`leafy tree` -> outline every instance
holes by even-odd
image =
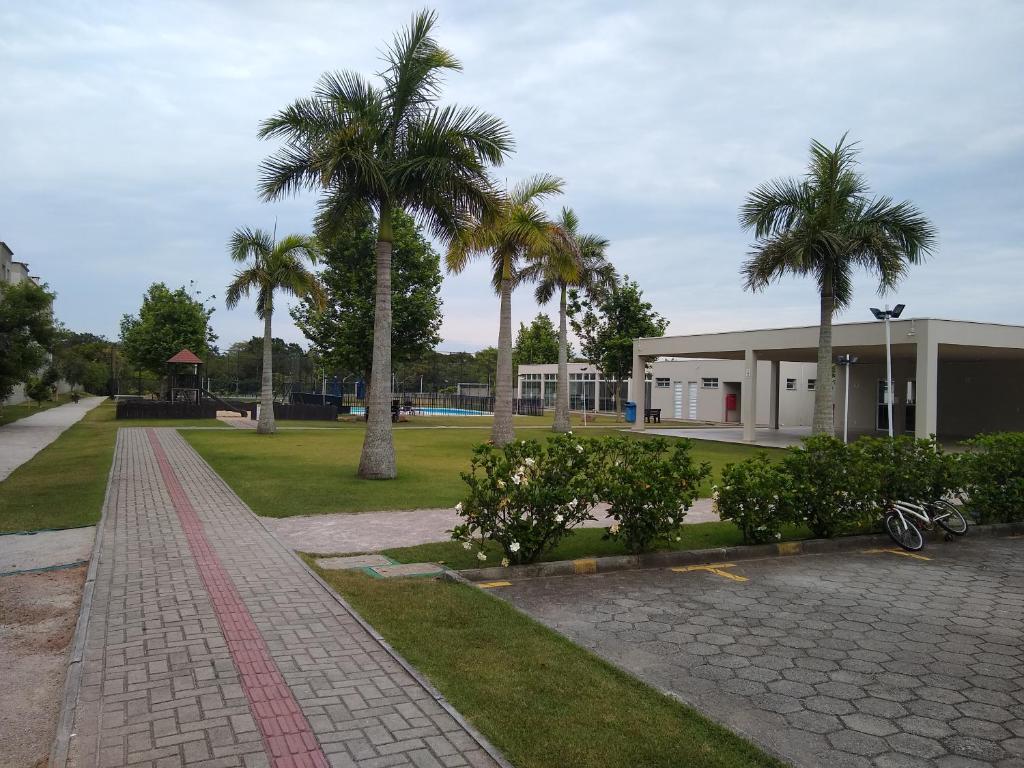
[[[89,333],[79,333],[61,327],[54,349],[54,363],[62,378],[74,388],[79,387],[90,393],[97,394],[107,391],[109,386],[112,363],[112,355],[116,355],[113,345],[102,336]]]
[[[557,362],[559,358],[559,336],[550,318],[543,313],[539,313],[528,327],[521,322],[517,335],[515,344],[513,348],[513,362],[515,367],[525,364],[543,364]]]
[[[47,351],[52,346],[55,335],[52,313],[53,294],[31,281],[26,280],[14,285],[0,284],[0,404],[13,393],[14,386],[25,381],[44,363]]]
[[[394,210],[402,209],[425,223],[433,236],[445,244],[457,235],[465,221],[479,217],[496,207],[496,196],[487,174],[488,165],[501,163],[513,146],[508,130],[499,119],[471,108],[437,106],[444,73],[462,69],[457,59],[430,36],[437,14],[423,10],[398,34],[386,52],[381,86],[349,71],[324,74],[311,97],[298,100],[261,125],[260,137],[284,139],[285,145],[262,164],[261,196],[267,201],[305,189],[322,191],[318,223],[322,235],[343,220],[346,212],[355,206],[370,206],[377,216],[376,283],[372,372],[369,396],[369,416],[358,473],[363,478],[392,479],[396,474],[390,414],[392,315],[391,272]]]
[[[812,140],[807,173],[803,179],[777,179],[764,183],[749,194],[738,216],[743,228],[754,232],[756,240],[742,270],[746,290],[759,291],[787,275],[812,276],[817,284],[820,302],[820,323],[817,368],[817,382],[832,381],[832,325],[834,313],[852,302],[854,268],[862,267],[878,278],[880,295],[895,287],[911,265],[920,264],[936,245],[936,230],[924,215],[908,201],[894,203],[890,197],[869,198],[867,181],[856,171],[858,150],[844,135],[832,149]],[[831,385],[816,387],[812,432],[832,434],[834,393]]]
[[[619,381],[619,390],[616,394],[616,411],[621,414],[622,407],[621,389],[632,370],[633,340],[639,337],[653,337],[662,336],[668,324],[667,320],[655,311],[651,303],[643,300],[643,294],[638,284],[627,275],[596,301],[583,297],[578,290],[570,291],[569,312],[573,329],[580,340],[584,357],[599,368],[605,376]],[[634,382],[634,386],[644,386],[644,381]]]
[[[322,260],[325,266],[320,276],[326,292],[326,304],[320,310],[309,297],[291,311],[298,327],[313,344],[328,366],[355,373],[365,381],[370,380],[373,359],[374,303],[376,276],[376,236],[372,212],[365,206],[352,209],[323,251]],[[392,301],[392,327],[391,356],[394,369],[418,359],[441,342],[440,257],[416,226],[413,218],[398,209],[392,215],[393,242],[391,273]]]
[[[500,210],[496,215],[480,219],[449,245],[446,261],[449,272],[459,273],[476,257],[489,255],[493,271],[492,285],[500,297],[500,314],[492,441],[501,447],[514,439],[512,404],[512,367],[511,296],[517,273],[527,260],[551,248],[557,232],[539,204],[546,198],[561,193],[564,182],[557,177],[541,174],[523,181],[504,197]]]
[[[303,235],[291,234],[275,242],[274,236],[262,230],[245,228],[235,231],[230,242],[229,251],[232,259],[247,266],[235,273],[234,280],[227,288],[226,303],[228,309],[236,308],[241,298],[256,291],[256,315],[264,321],[263,358],[259,416],[257,424],[257,434],[272,434],[277,430],[274,416],[272,321],[274,292],[280,291],[298,298],[310,298],[317,306],[324,303],[323,290],[316,277],[306,266],[304,261],[317,262],[317,246],[314,240]]]
[[[138,369],[147,371],[157,376],[163,375],[167,360],[185,347],[201,357],[207,354],[216,338],[210,325],[210,317],[214,311],[192,296],[183,286],[171,292],[163,282],[151,284],[144,297],[138,316],[126,315],[122,317],[120,333],[123,352],[129,361]]]
[[[544,252],[530,262],[520,275],[520,280],[537,283],[535,294],[538,303],[546,304],[557,294],[559,298],[558,362],[559,366],[553,431],[566,432],[570,430],[568,360],[571,355],[567,338],[567,290],[571,287],[593,300],[600,300],[615,282],[617,275],[614,267],[606,258],[607,240],[595,235],[580,233],[578,217],[572,209],[564,207],[555,225],[559,231],[556,247]]]
[[[26,395],[31,399],[36,402],[37,408],[41,406],[43,401],[49,400],[51,396],[51,390],[52,384],[47,382],[44,378],[35,376],[30,376],[26,382],[25,391]]]

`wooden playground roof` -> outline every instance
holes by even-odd
[[[180,363],[185,364],[202,364],[202,360],[189,350],[184,348],[165,362],[172,364]]]

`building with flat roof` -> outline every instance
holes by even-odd
[[[1024,430],[1024,326],[924,318],[891,320],[894,432],[952,440],[991,431]],[[661,357],[734,361],[741,366],[736,389],[744,440],[755,442],[759,423],[776,430],[784,425],[784,393],[789,387],[788,364],[814,365],[817,358],[819,326],[798,327],[634,339],[633,378],[643,377],[648,366]],[[886,433],[888,429],[885,324],[877,321],[833,325],[833,357],[849,353],[859,359],[850,372],[849,429],[851,435]],[[843,429],[844,376],[836,377],[834,423],[838,433]],[[655,399],[642,388],[631,394],[639,410]],[[761,396],[764,376],[768,375],[768,399]],[[633,429],[644,429],[643,419],[638,419]]]

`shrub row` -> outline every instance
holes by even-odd
[[[804,441],[801,446],[789,449],[781,461],[773,463],[764,455],[726,466],[712,496],[718,515],[737,524],[746,543],[761,543],[780,539],[782,527],[788,523],[805,524],[816,537],[831,537],[872,524],[890,500],[932,501],[954,493],[962,496],[972,517],[979,522],[1009,522],[1024,519],[1024,432],[982,436],[966,442],[964,453],[946,453],[934,441],[902,436],[891,439],[864,437],[848,445],[833,437],[819,434]]]
[[[497,448],[485,444],[475,449],[469,472],[461,474],[469,489],[466,498],[455,507],[465,522],[455,527],[451,535],[470,551],[475,548],[482,563],[487,560],[483,545],[486,540],[498,542],[504,553],[502,564],[533,562],[553,547],[572,529],[594,518],[594,507],[602,501],[608,504],[607,514],[613,519],[604,536],[622,541],[629,552],[645,551],[658,544],[678,539],[683,519],[710,473],[710,465],[693,461],[691,440],[634,439],[625,436],[581,439],[569,432],[542,442],[527,440]]]

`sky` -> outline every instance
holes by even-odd
[[[905,302],[907,315],[1024,324],[1024,45],[1024,4],[1016,0],[861,2],[782,1],[485,2],[438,2],[437,39],[463,62],[464,70],[447,78],[442,101],[477,106],[504,119],[515,137],[516,153],[493,174],[504,184],[544,171],[566,179],[566,193],[550,207],[573,206],[584,230],[608,237],[612,262],[640,284],[648,300],[670,321],[669,334],[817,323],[817,293],[809,280],[788,279],[759,294],[743,292],[739,271],[752,240],[737,224],[737,211],[748,191],[770,178],[803,174],[812,137],[831,145],[845,132],[861,144],[861,168],[875,193],[913,201],[939,229],[938,248],[893,294],[880,299],[869,276],[859,275],[853,302],[837,321],[870,320],[870,305]],[[235,227],[277,227],[279,232],[309,232],[316,199],[311,193],[268,204],[257,199],[258,164],[276,145],[257,139],[258,122],[310,91],[325,70],[381,71],[381,49],[421,5],[407,2],[26,2],[0,0],[0,238],[57,293],[57,317],[70,327],[116,337],[122,314],[137,312],[144,290],[156,280],[174,287],[194,281],[205,296],[217,295],[213,324],[222,348],[262,331],[250,304],[227,312],[221,298],[233,272],[225,247]],[[496,343],[499,310],[484,263],[443,281],[443,350],[474,350]],[[513,298],[513,321],[527,321],[539,311],[528,289]],[[275,335],[304,342],[285,311],[276,313]]]

